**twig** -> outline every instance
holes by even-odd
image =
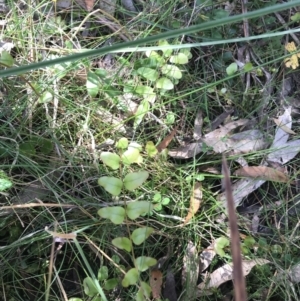
[[[242,264],[241,250],[240,245],[239,232],[237,223],[237,219],[231,184],[229,175],[229,171],[226,160],[225,155],[223,155],[223,160],[222,164],[224,177],[224,181],[226,194],[228,215],[229,219],[231,240],[231,250],[233,261],[233,275],[235,291],[235,301],[247,301],[246,287],[245,280],[243,273]]]

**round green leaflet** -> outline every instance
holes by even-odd
[[[135,259],[135,265],[139,271],[145,271],[149,269],[149,267],[154,266],[157,262],[158,261],[154,258],[149,257],[145,256],[141,256]]]
[[[237,63],[233,62],[235,63],[231,63],[226,69],[227,76],[228,74],[229,76],[235,74],[237,72],[238,68]]]
[[[98,94],[99,90],[99,80],[98,76],[94,73],[89,71],[87,75],[87,79],[86,86],[88,94],[92,97],[94,97]]]
[[[104,288],[106,290],[111,290],[113,289],[118,285],[119,281],[117,278],[110,278],[112,279],[107,279],[109,280],[105,281]]]
[[[183,53],[179,53],[176,55],[174,55],[170,57],[170,62],[176,64],[187,64],[188,62],[188,57]]]
[[[123,207],[117,206],[113,206],[115,207],[108,207],[102,208],[98,210],[98,214],[103,218],[107,218],[111,220],[111,222],[118,225],[119,224],[123,223],[125,216],[125,210]]]
[[[156,83],[156,88],[161,89],[168,90],[172,90],[174,87],[174,85],[171,80],[165,77],[163,77],[159,79]]]
[[[144,301],[149,300],[150,296],[152,291],[150,285],[145,282],[140,282],[141,286],[136,296],[136,301]]]
[[[88,277],[86,277],[83,282],[84,290],[85,294],[90,297],[91,297],[95,296],[98,292],[98,291],[92,278]]]
[[[99,270],[98,271],[98,275],[97,277],[99,281],[104,280],[106,280],[108,277],[108,267],[106,266],[101,266]]]
[[[103,187],[107,191],[111,194],[115,196],[118,196],[121,192],[123,184],[121,180],[117,178],[104,176],[98,179],[98,184]]]
[[[133,220],[137,218],[141,215],[149,213],[153,210],[153,206],[150,202],[146,201],[134,201],[136,202],[132,202],[127,205],[126,212],[127,216],[132,220]]]
[[[138,149],[130,147],[130,148],[123,153],[122,157],[122,161],[125,165],[129,165],[133,163],[136,163],[138,159],[140,154]]]
[[[0,191],[3,191],[12,187],[13,184],[10,180],[2,178],[1,180],[0,178]]]
[[[153,233],[154,229],[150,227],[144,227],[136,229],[132,232],[131,237],[132,240],[135,245],[140,245]]]
[[[142,67],[137,70],[137,72],[138,74],[151,81],[156,81],[159,75],[157,71],[151,68],[146,67]]]
[[[112,240],[112,244],[117,247],[117,248],[127,250],[125,251],[130,252],[132,248],[132,244],[130,240],[126,237],[118,237]]]
[[[120,164],[120,158],[117,154],[109,152],[102,152],[100,156],[100,158],[103,162],[104,164],[108,166],[112,169],[115,170],[119,168]]]
[[[124,182],[124,185],[127,190],[132,191],[134,190],[143,184],[147,179],[149,175],[150,174],[146,171],[142,171],[138,172],[133,172],[126,175],[123,182]]]
[[[228,238],[224,237],[219,237],[219,238],[215,240],[215,242],[214,249],[217,254],[222,257],[225,256],[225,253],[223,249],[228,246],[229,246],[229,242],[230,243]]]
[[[122,281],[122,286],[125,287],[129,287],[127,286],[132,285],[136,284],[139,278],[139,273],[137,269],[136,268],[132,268],[126,273],[123,280]]]
[[[180,79],[182,78],[182,74],[180,70],[177,66],[168,64],[166,65],[164,65],[161,69],[162,73],[169,77],[173,78]]]
[[[158,152],[157,148],[156,147],[152,141],[148,141],[146,144],[145,149],[149,157],[155,157],[155,156]]]
[[[128,147],[128,143],[129,143],[127,138],[123,137],[124,138],[120,138],[116,145],[117,148],[122,149],[126,149]]]

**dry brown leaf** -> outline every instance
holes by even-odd
[[[190,200],[190,204],[189,211],[187,215],[183,224],[184,225],[189,222],[198,210],[200,207],[200,206],[202,199],[202,186],[200,182],[195,182],[194,188]]]
[[[215,249],[215,243],[214,241],[211,245],[204,250],[202,252],[200,255],[200,272],[203,272],[211,263],[216,254]]]
[[[287,126],[281,122],[281,120],[274,118],[273,119],[273,120],[278,127],[279,127],[285,132],[289,134],[291,134],[295,135],[296,133]]]
[[[265,166],[245,166],[235,171],[235,175],[240,176],[255,178],[259,178],[270,181],[280,182],[285,183],[289,182],[289,177],[282,172],[273,168],[272,168]]]
[[[222,284],[228,281],[233,279],[233,263],[229,263],[219,268],[209,275],[209,281],[207,281],[203,282],[198,285],[199,292],[198,290],[198,296],[201,295],[203,290],[207,290],[210,288],[216,288],[220,286]],[[259,258],[258,259],[252,260],[244,260],[242,263],[243,274],[244,276],[248,275],[253,267],[257,265],[263,265],[269,263],[269,261],[265,259]]]
[[[93,9],[94,5],[94,0],[84,0],[87,10],[87,11],[91,11]]]
[[[152,291],[152,295],[154,299],[160,299],[161,297],[161,293],[163,280],[163,276],[162,272],[158,269],[152,269],[150,273],[150,286]]]
[[[174,158],[185,159],[191,158],[198,154],[202,151],[202,143],[200,142],[195,142],[184,146],[181,146],[176,149],[170,150],[168,153],[168,155]]]
[[[168,147],[168,146],[174,137],[176,133],[178,126],[178,124],[171,132],[171,133],[164,138],[163,141],[160,142],[156,148],[157,148],[158,152],[161,152]]]

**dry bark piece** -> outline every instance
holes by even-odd
[[[287,175],[280,171],[266,166],[245,166],[235,171],[235,175],[240,176],[263,179],[268,181],[272,181],[286,183],[290,181],[289,177]]]

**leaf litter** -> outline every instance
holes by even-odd
[[[260,166],[252,167],[244,166],[237,171],[238,174],[246,176],[246,178],[236,182],[232,185],[235,207],[239,206],[243,199],[258,188],[268,180],[288,183],[290,178],[281,171],[282,166],[294,158],[300,152],[300,140],[288,141],[290,135],[287,131],[287,128],[291,130],[292,124],[291,107],[288,107],[281,116],[278,117],[280,124],[277,126],[274,139],[269,149],[270,151],[265,160],[263,160]],[[225,193],[220,193],[217,198],[221,203],[223,207],[227,208]],[[250,177],[250,174],[246,175],[246,171],[251,173],[254,177]],[[268,167],[268,165],[275,166],[277,167],[275,169]],[[258,179],[257,177],[259,169],[261,173]],[[286,125],[283,130],[282,125]],[[255,168],[257,172],[254,172]]]

